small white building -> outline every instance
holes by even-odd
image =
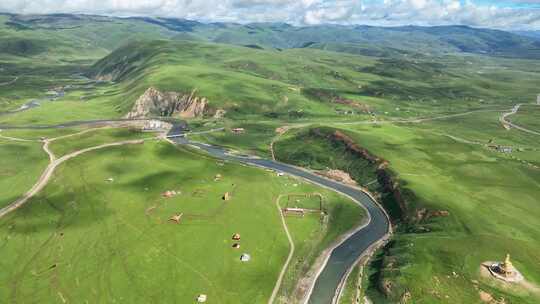
[[[144,123],[143,130],[146,131],[152,131],[159,130],[163,128],[163,125],[161,121],[157,120],[151,120]]]

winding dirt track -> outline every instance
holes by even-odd
[[[279,205],[279,200],[285,195],[279,195],[276,201],[276,206],[281,217],[282,224],[285,232],[287,236],[290,247],[289,254],[286,261],[283,266],[270,298],[268,301],[268,304],[273,304],[281,286],[282,282],[295,251],[295,246],[292,237],[290,233],[284,216]]]
[[[49,140],[44,140],[43,150],[49,155],[49,164],[42,174],[37,182],[33,185],[31,189],[20,198],[0,210],[0,218],[17,209],[24,205],[27,201],[41,191],[48,183],[57,167],[66,161],[85,153],[105,148],[125,145],[134,144],[140,144],[144,142],[143,140],[130,140],[100,145],[76,151],[57,159],[53,152],[49,148],[49,144],[53,141],[62,138],[73,136],[78,134],[73,134]]]
[[[365,121],[333,122],[330,124],[339,125],[371,125],[394,124],[417,124],[425,122],[440,120],[465,116],[477,113],[490,112],[500,112],[504,110],[498,109],[488,109],[486,110],[476,110],[459,113],[438,116],[430,117],[426,117],[406,119],[393,120],[375,121]],[[270,144],[270,150],[272,158],[275,162],[274,143],[281,137],[286,133],[291,130],[310,126],[316,123],[303,123],[301,124],[295,124],[283,126],[287,128],[281,133],[275,136],[272,140]],[[519,126],[513,126],[519,129],[521,129]],[[325,124],[323,122],[315,124]],[[528,130],[530,132],[536,133],[536,132]]]
[[[3,139],[11,141],[26,142],[38,142],[37,140],[33,140],[27,139],[18,138],[6,136],[4,136],[0,134],[0,139]]]
[[[0,86],[7,86],[12,84],[16,82],[19,78],[19,76],[17,76],[12,80],[7,82],[1,83],[0,82]]]
[[[523,104],[518,104],[514,106],[514,108],[510,111],[511,112],[503,113],[500,118],[500,122],[504,125],[502,126],[508,126],[533,135],[540,135],[540,132],[539,132],[525,128],[515,124],[508,120],[507,119],[508,117],[517,113],[522,105]]]

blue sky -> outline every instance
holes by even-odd
[[[151,16],[184,18],[202,21],[249,22],[285,22],[299,25],[336,24],[362,24],[387,26],[406,25],[441,25],[456,24],[512,30],[540,30],[540,0],[370,0],[0,0],[0,11],[6,12],[30,14],[49,13],[79,13],[121,16]]]
[[[476,3],[480,4],[489,5],[493,5],[505,7],[526,8],[540,8],[540,1],[529,1],[525,0],[521,1],[507,1],[501,0],[503,1],[485,0],[477,0]]]

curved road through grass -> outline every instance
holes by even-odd
[[[322,177],[304,169],[271,160],[254,157],[233,155],[223,148],[190,141],[183,137],[179,137],[177,132],[172,132],[168,134],[172,141],[178,144],[192,146],[206,152],[212,156],[224,160],[240,162],[249,165],[270,169],[288,174],[347,196],[367,210],[369,222],[354,231],[333,248],[332,247],[323,266],[313,280],[306,297],[303,303],[316,304],[324,304],[333,303],[340,284],[350,268],[354,266],[359,257],[363,255],[374,245],[388,238],[391,233],[391,228],[388,216],[379,204],[367,193],[362,189],[347,185]]]
[[[333,302],[342,279],[357,260],[374,246],[389,237],[391,230],[390,222],[386,213],[371,196],[362,189],[340,183],[317,175],[304,169],[270,160],[253,157],[236,156],[231,154],[223,148],[189,141],[182,135],[183,129],[179,123],[174,125],[168,135],[170,141],[182,145],[189,145],[202,150],[217,158],[225,160],[240,162],[249,165],[280,171],[347,196],[367,210],[369,222],[352,232],[331,248],[323,266],[314,278],[304,301],[310,304],[327,304]],[[8,206],[0,210],[0,217],[20,207],[45,187],[57,166],[68,160],[84,153],[104,148],[128,144],[135,144],[142,141],[135,140],[106,144],[77,151],[56,159],[55,155],[48,148],[49,142],[56,139],[44,140],[44,149],[50,157],[50,163],[36,184],[22,197]],[[33,128],[38,129],[61,128],[68,126],[103,124],[118,122],[120,120],[102,120],[98,121],[87,121],[71,122],[54,126],[7,127],[10,128]],[[73,134],[61,137],[74,136]]]
[[[521,108],[522,104],[518,104],[513,107],[511,111],[506,113],[503,113],[500,118],[500,122],[505,126],[512,127],[521,131],[531,134],[536,135],[540,135],[540,132],[534,131],[515,124],[508,120],[506,119],[510,116],[516,114],[519,110]]]

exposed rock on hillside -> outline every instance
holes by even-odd
[[[196,91],[194,90],[189,94],[180,93],[178,92],[161,92],[151,86],[145,93],[138,98],[130,112],[125,117],[129,119],[138,118],[142,118],[150,116],[167,116],[185,118],[189,118],[200,117],[204,114],[208,104],[208,100],[206,98],[196,96]]]
[[[220,119],[224,117],[227,112],[226,110],[222,109],[217,109],[214,114],[213,117],[213,118],[218,119]]]
[[[330,170],[321,171],[317,172],[316,173],[320,175],[346,184],[353,185],[357,185],[356,181],[349,175],[349,173],[339,170],[335,170],[330,169]]]
[[[363,159],[377,167],[376,171],[377,179],[382,188],[382,194],[393,198],[393,202],[397,205],[400,211],[399,217],[405,221],[411,220],[407,218],[411,208],[410,203],[407,199],[398,180],[388,167],[389,165],[387,161],[376,156],[371,153],[366,149],[356,144],[354,140],[342,132],[336,130],[333,132],[328,134],[316,128],[309,131],[313,134],[320,137],[325,138],[335,143],[344,144],[349,152]]]

